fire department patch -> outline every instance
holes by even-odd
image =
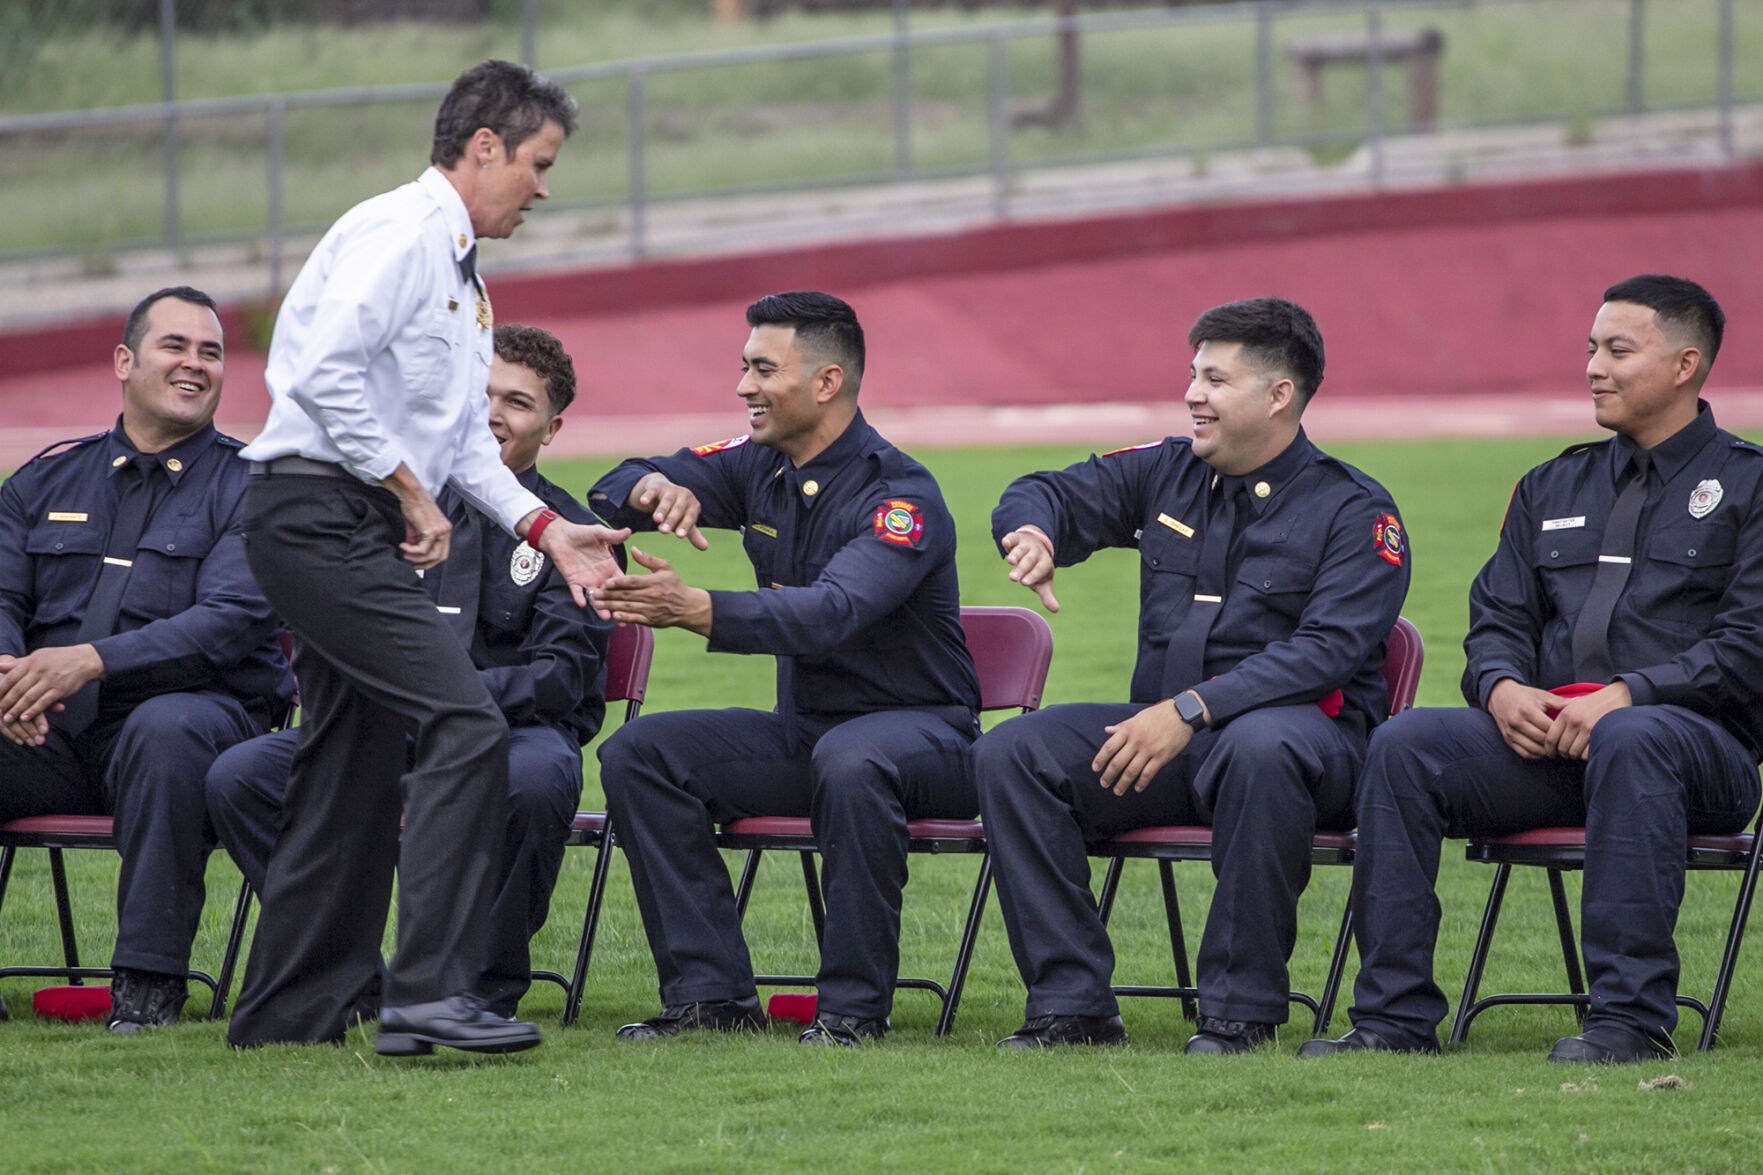
[[[1374,527],[1374,543],[1377,554],[1386,561],[1398,567],[1402,565],[1405,551],[1405,540],[1399,520],[1393,514],[1383,513],[1378,518]]]
[[[747,435],[742,435],[713,443],[692,448],[691,452],[698,456],[707,456],[720,451],[737,447],[744,444],[751,438]]]
[[[877,537],[889,542],[915,547],[921,539],[924,527],[922,515],[916,506],[906,500],[888,500],[878,507],[874,517],[874,532]]]

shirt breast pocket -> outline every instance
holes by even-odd
[[[511,582],[491,582],[483,585],[478,620],[488,626],[499,635],[524,634],[529,626],[529,618],[538,586],[543,582],[543,575],[548,573],[548,568],[531,586],[523,587]]]
[[[1543,532],[1537,536],[1533,549],[1533,570],[1558,615],[1573,616],[1581,608],[1596,576],[1602,539],[1602,532],[1577,528],[1568,530]]]
[[[407,360],[403,365],[406,386],[415,394],[431,397],[443,395],[449,385],[448,374],[453,352],[460,344],[458,322],[462,309],[448,310],[443,304],[417,316],[411,331]]]
[[[744,528],[742,539],[744,549],[754,569],[757,583],[761,589],[770,587],[776,580],[775,571],[778,543],[775,533],[768,533],[769,528],[762,530],[760,524],[750,524]]]
[[[26,552],[31,558],[35,580],[36,607],[34,619],[40,625],[52,625],[65,620],[84,604],[90,593],[104,550],[106,535],[103,524],[58,522],[39,525],[26,534]]]
[[[1238,571],[1237,582],[1238,589],[1248,592],[1255,601],[1260,637],[1269,640],[1284,639],[1294,630],[1313,589],[1317,571],[1313,563],[1271,556],[1246,558]]]
[[[1736,536],[1732,530],[1701,524],[1690,524],[1657,530],[1648,539],[1645,571],[1648,595],[1654,602],[1655,614],[1679,623],[1703,625],[1715,615],[1732,574],[1732,565],[1736,555]]]
[[[1200,544],[1200,536],[1185,537],[1154,521],[1142,534],[1139,543],[1143,597],[1143,627],[1149,631],[1168,633],[1184,614],[1194,594]]]
[[[202,515],[176,516],[164,524],[156,522],[140,540],[125,598],[138,604],[148,616],[163,617],[175,615],[195,605],[202,562],[212,551],[218,538]]]

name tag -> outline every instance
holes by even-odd
[[[1583,528],[1586,524],[1586,516],[1551,519],[1543,521],[1541,528],[1544,532],[1576,528]]]
[[[132,560],[123,559],[109,556],[104,556],[102,562],[105,564],[123,567],[132,567]]]
[[[47,516],[47,520],[51,522],[76,522],[83,523],[89,521],[89,515],[85,512],[50,511]]]
[[[459,606],[450,606],[436,605],[437,612],[446,615],[460,615],[462,610]]]
[[[750,523],[752,529],[768,537],[777,538],[777,531],[773,528],[764,524]]]
[[[1192,538],[1196,532],[1192,528],[1164,513],[1160,513],[1157,519],[1158,522],[1186,538]]]

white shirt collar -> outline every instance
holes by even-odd
[[[440,208],[447,224],[454,260],[461,260],[475,244],[476,238],[470,222],[469,213],[460,194],[449,179],[435,167],[431,166],[421,174],[416,182],[432,197]]]

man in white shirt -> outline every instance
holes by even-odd
[[[235,1046],[342,1040],[362,965],[378,954],[396,864],[400,898],[396,952],[387,970],[376,1049],[389,1056],[429,1053],[436,1044],[478,1052],[515,1052],[540,1043],[535,1027],[492,1015],[474,993],[486,950],[489,912],[507,788],[508,731],[462,644],[450,635],[416,576],[446,559],[451,525],[434,500],[444,484],[557,565],[577,598],[618,570],[608,547],[626,534],[562,520],[507,470],[488,425],[487,374],[493,353],[491,305],[475,267],[477,237],[508,237],[535,200],[547,197],[546,174],[574,125],[576,104],[561,88],[519,65],[491,60],[461,74],[440,106],[429,168],[416,181],[356,206],[334,225],[309,258],[280,309],[265,378],[274,402],[265,430],[242,454],[254,463],[245,502],[249,562],[270,602],[294,634],[303,713],[280,835],[268,863],[260,922],[228,1039]]]

